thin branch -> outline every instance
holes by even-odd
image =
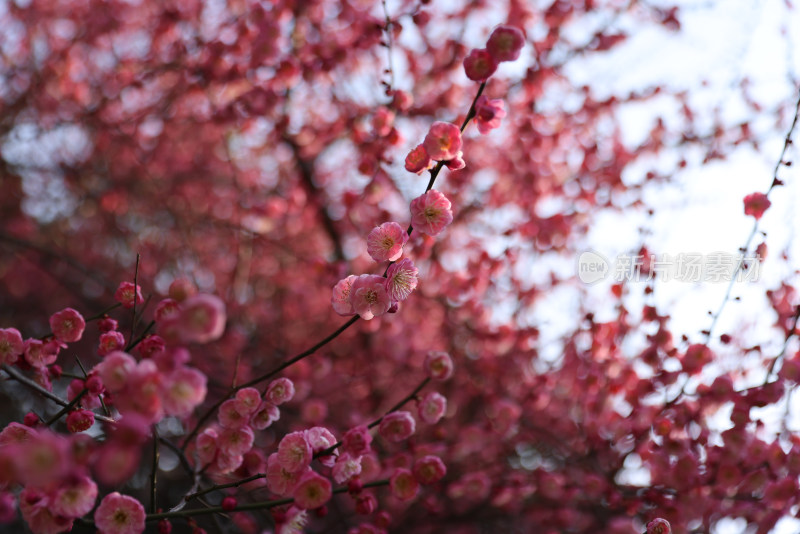
[[[134,335],[136,323],[136,304],[138,293],[138,276],[140,260],[140,255],[137,251],[136,259],[134,279],[134,286],[133,305],[132,312],[131,331],[129,339],[132,340],[134,339]]]
[[[217,484],[204,490],[198,491],[186,496],[185,500],[189,501],[215,491],[229,488],[238,487],[249,482],[263,478],[266,478],[267,475],[263,473],[259,473],[238,481],[224,484]]]
[[[149,332],[155,325],[155,321],[151,321],[147,326],[143,332],[136,340],[132,340],[125,349],[125,352],[129,352],[138,345],[141,341],[145,339],[149,333]]]
[[[75,398],[71,401],[58,412],[49,420],[44,424],[48,427],[52,425],[60,419],[64,415],[72,410],[72,408],[78,404],[83,396],[88,392],[88,389],[84,388],[75,396]]]
[[[34,381],[24,376],[12,367],[6,364],[1,367],[10,377],[31,389],[41,394],[54,402],[60,406],[65,407],[71,404],[51,392],[45,389]],[[99,414],[95,414],[95,419],[109,423],[115,424],[117,422],[113,419]]]
[[[768,383],[778,361],[782,360],[788,348],[788,344],[797,331],[798,323],[800,319],[800,306],[797,306],[794,314],[792,328],[786,335],[781,351],[772,359],[765,378],[764,385]]]
[[[380,424],[386,416],[398,410],[408,402],[416,398],[417,394],[431,381],[430,377],[426,377],[412,392],[394,405],[382,416],[368,424],[366,428],[371,429]],[[342,445],[343,441],[338,441],[333,445],[315,454],[313,458],[330,455],[333,451]]]
[[[237,391],[257,384],[270,378],[300,360],[312,354],[317,350],[337,337],[359,319],[359,315],[355,315],[337,330],[310,348],[282,364],[275,369],[255,379],[231,389],[228,395],[223,397],[219,400],[201,416],[197,423],[185,440],[181,448],[185,450],[204,422],[208,420],[219,407],[233,394]]]
[[[153,425],[153,456],[152,460],[150,481],[151,513],[155,513],[157,510],[156,500],[157,494],[157,475],[159,460],[159,451],[158,447],[159,439],[157,425]]]
[[[285,498],[276,500],[241,504],[232,509],[225,510],[220,506],[214,506],[202,509],[178,510],[179,511],[150,514],[146,515],[146,521],[153,521],[178,517],[185,517],[241,511],[268,509],[293,503],[294,498]],[[383,480],[375,481],[364,484],[362,488],[371,488],[389,485],[389,480]],[[349,487],[345,486],[333,489],[332,494],[340,494],[349,492]]]
[[[778,173],[781,167],[788,164],[785,160],[786,153],[789,147],[792,143],[792,136],[797,125],[800,112],[800,93],[795,108],[793,120],[784,140],[783,148],[773,171],[773,179],[771,184],[765,194],[768,196],[775,187],[782,184],[778,177]],[[738,274],[744,265],[744,256],[739,261],[729,283],[722,302],[717,310],[713,315],[710,327],[704,332],[706,337],[706,343],[710,340],[714,329],[726,305],[730,299],[730,295]],[[758,231],[760,220],[756,219],[750,234],[747,239],[744,245],[740,250],[744,255],[750,248],[752,242]]]

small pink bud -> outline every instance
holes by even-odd
[[[118,330],[118,322],[114,319],[109,317],[105,317],[97,321],[98,327],[101,332],[108,332]]]
[[[412,150],[410,151],[405,160],[405,169],[410,172],[420,174],[433,166],[433,161],[422,143]]]
[[[235,510],[238,503],[236,498],[232,496],[227,496],[222,500],[221,505],[222,509],[229,512]]]
[[[377,502],[374,496],[369,493],[357,496],[356,503],[356,512],[361,515],[368,515],[372,514],[375,510],[377,506]]]
[[[39,425],[40,421],[38,416],[32,412],[28,412],[24,417],[23,422],[25,426],[29,427],[34,428]]]
[[[66,419],[66,424],[69,431],[73,433],[83,432],[89,429],[94,423],[95,418],[93,412],[84,409],[81,409],[70,412]]]

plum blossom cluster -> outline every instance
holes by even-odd
[[[264,395],[252,387],[240,388],[233,398],[227,400],[222,403],[217,414],[217,422],[203,430],[197,437],[195,452],[197,464],[211,475],[217,476],[229,474],[244,464],[251,468],[265,467],[265,460],[259,451],[253,451],[255,432],[269,427],[280,418],[280,405],[292,400],[295,392],[293,383],[288,378],[280,378],[270,383]]]
[[[65,408],[47,424],[35,413],[27,413],[23,424],[12,422],[0,432],[0,498],[17,502],[23,518],[35,534],[50,534],[69,531],[76,519],[86,516],[95,508],[98,497],[97,481],[109,487],[122,484],[134,474],[140,463],[142,446],[150,437],[150,427],[168,416],[184,420],[205,400],[207,376],[189,364],[190,352],[179,343],[202,343],[218,339],[224,328],[226,317],[224,303],[215,296],[196,293],[188,283],[175,284],[177,299],[163,299],[156,308],[154,321],[141,337],[131,342],[119,329],[118,321],[106,315],[93,317],[100,332],[95,351],[101,359],[95,366],[87,369],[83,378],[73,377],[66,389]],[[76,309],[66,308],[53,314],[49,320],[51,333],[41,338],[24,338],[16,328],[0,328],[0,362],[11,373],[30,372],[36,388],[53,395],[53,381],[63,378],[58,359],[63,349],[84,339],[88,320]],[[144,532],[146,514],[143,505],[135,498],[112,492],[103,498],[94,513],[94,521],[100,532],[115,534]],[[257,391],[242,390],[236,400],[241,411],[251,415],[255,425],[263,427],[277,417],[275,405],[290,399],[294,389],[282,379],[273,384],[267,394],[271,402],[263,401]],[[128,282],[122,282],[114,297],[126,309],[143,302],[139,288]],[[98,443],[86,433],[99,418],[106,422],[105,439]],[[232,451],[248,439],[232,431],[222,439]],[[62,416],[69,435],[58,434],[49,428]],[[146,333],[153,325],[167,337]]]
[[[380,262],[387,260],[393,262],[388,268],[385,276],[363,274],[359,276],[351,275],[339,281],[333,288],[331,301],[334,309],[338,314],[346,316],[358,314],[361,318],[368,320],[386,313],[396,311],[400,302],[406,299],[417,286],[418,280],[418,270],[411,259],[407,258],[395,262],[402,254],[402,247],[408,239],[408,233],[402,230],[398,223],[390,222],[375,228],[368,236],[368,250],[373,259]]]
[[[463,159],[461,130],[455,124],[443,122],[434,122],[423,142],[410,151],[405,160],[405,169],[418,174],[433,167],[435,161],[443,162],[450,170],[460,170],[466,166]],[[518,28],[504,25],[496,28],[491,35],[485,49],[473,49],[464,61],[465,72],[468,78],[474,81],[485,83],[496,70],[500,62],[517,60],[524,45],[524,36]],[[481,94],[474,103],[474,116],[479,132],[485,134],[500,126],[502,118],[506,116],[503,100],[499,99],[491,99]]]

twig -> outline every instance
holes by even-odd
[[[293,503],[294,498],[286,498],[275,500],[241,504],[231,509],[225,510],[220,506],[214,506],[202,509],[180,510],[172,512],[167,512],[146,515],[146,521],[153,521],[178,517],[189,517],[199,515],[204,515],[240,511],[268,509]],[[389,485],[389,480],[383,480],[375,481],[364,484],[362,488],[371,488]],[[332,494],[348,493],[349,487],[345,486],[333,489]]]
[[[729,283],[722,302],[717,311],[712,317],[712,322],[709,328],[704,332],[706,337],[706,343],[710,340],[711,336],[720,316],[730,299],[730,295],[738,274],[744,264],[744,254],[749,250],[752,241],[758,231],[759,221],[757,218],[750,233],[744,245],[740,250],[743,254],[743,257],[739,260]],[[773,171],[773,181],[765,194],[768,196],[775,187],[783,184],[778,178],[778,172],[782,165],[789,165],[784,159],[789,146],[792,144],[792,136],[798,122],[798,117],[800,114],[800,94],[795,107],[794,116],[790,127],[786,135],[781,153]]]
[[[134,279],[134,284],[133,305],[132,312],[131,331],[129,339],[132,340],[134,339],[134,335],[136,322],[136,304],[138,293],[138,275],[140,259],[140,255],[137,251],[136,259]]]
[[[159,459],[159,451],[158,447],[159,439],[157,425],[153,425],[153,457],[151,467],[151,485],[150,489],[151,505],[151,513],[155,513],[157,510],[156,502],[157,492],[157,475]]]
[[[11,378],[36,391],[54,402],[60,406],[65,407],[69,405],[69,403],[51,392],[42,387],[34,381],[22,375],[15,369],[6,364],[1,367]],[[117,422],[113,419],[99,414],[95,414],[95,419],[109,423],[115,424]]]
[[[72,401],[71,401],[58,412],[49,420],[45,424],[46,426],[50,426],[56,422],[65,414],[72,410],[73,407],[79,403],[81,398],[89,391],[85,388],[78,393]]]
[[[431,381],[430,377],[426,377],[412,392],[393,406],[382,416],[368,424],[366,428],[371,429],[380,424],[386,416],[396,411],[408,402],[415,398],[420,391]],[[313,458],[330,455],[333,451],[342,445],[343,441],[338,441],[333,445],[315,454]]]
[[[215,491],[234,487],[238,487],[249,482],[263,478],[266,478],[267,474],[259,473],[238,481],[224,484],[217,484],[209,488],[187,495],[184,500],[189,501]]]

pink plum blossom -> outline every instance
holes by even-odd
[[[105,356],[110,353],[117,350],[123,350],[125,346],[125,342],[124,335],[117,331],[111,331],[101,334],[99,339],[98,354],[101,356]]]
[[[71,530],[73,523],[73,519],[55,515],[51,509],[51,501],[49,497],[38,489],[32,488],[26,488],[20,493],[19,502],[19,506],[23,518],[32,532],[39,534],[56,534]]]
[[[45,342],[35,339],[27,339],[24,343],[24,359],[30,365],[35,368],[42,369],[56,362],[60,348],[58,342]]]
[[[361,425],[348,430],[344,435],[342,441],[342,450],[347,452],[353,456],[361,456],[371,451],[370,445],[373,439],[366,425]]]
[[[646,534],[672,534],[671,524],[666,520],[661,518],[657,518],[647,523],[646,528]]]
[[[379,426],[379,432],[381,436],[390,441],[397,442],[403,441],[412,435],[415,431],[415,420],[409,412],[405,411],[397,411],[386,415],[382,420]]]
[[[243,415],[250,416],[257,411],[262,401],[260,393],[257,389],[250,387],[238,390],[234,398],[236,410]]]
[[[398,468],[394,472],[390,478],[390,488],[393,496],[401,500],[409,500],[414,498],[417,494],[419,490],[419,483],[413,475],[408,469]]]
[[[95,512],[94,517],[97,528],[104,534],[141,534],[145,528],[145,510],[142,504],[133,497],[122,495],[117,492],[112,492],[105,497]]]
[[[217,445],[228,454],[237,455],[242,455],[251,450],[254,442],[254,432],[248,425],[236,428],[226,428],[220,433],[217,441]]]
[[[411,201],[410,208],[413,227],[425,234],[432,236],[436,236],[448,225],[452,222],[453,218],[450,201],[440,192],[436,190],[430,190],[427,192]]]
[[[130,309],[134,307],[134,304],[139,305],[143,304],[144,300],[141,291],[141,286],[125,281],[120,284],[114,295],[115,300],[121,304],[125,308]]]
[[[197,288],[193,282],[185,278],[179,278],[174,280],[173,280],[168,289],[168,293],[169,297],[179,303],[182,302],[197,293]]]
[[[142,360],[130,372],[127,377],[122,394],[115,397],[115,403],[121,413],[134,412],[144,417],[152,424],[164,416],[161,390],[163,386],[164,377],[152,360]]]
[[[78,409],[69,413],[66,419],[66,425],[69,432],[76,433],[86,431],[93,425],[95,420],[94,413],[89,410],[83,409]]]
[[[418,409],[419,418],[426,423],[431,424],[435,424],[439,421],[446,411],[447,403],[445,397],[437,392],[430,392],[419,402]]]
[[[463,152],[459,150],[455,156],[449,160],[445,160],[445,166],[452,171],[460,170],[466,167],[466,163],[463,158]]]
[[[462,141],[460,129],[455,124],[438,121],[433,123],[423,142],[423,146],[431,158],[438,161],[448,160],[454,158],[462,148]]]
[[[430,351],[426,356],[424,364],[425,370],[432,379],[443,381],[448,379],[452,376],[454,368],[452,359],[448,353],[440,351]]]
[[[305,433],[303,431],[290,433],[284,436],[279,444],[277,453],[280,464],[282,468],[289,472],[294,473],[305,470],[310,465],[312,458],[312,449],[305,437]]]
[[[132,371],[136,368],[136,362],[133,357],[126,353],[121,351],[114,351],[106,356],[104,360],[97,365],[96,369],[103,383],[108,390],[113,393],[121,391],[126,385],[128,377]]]
[[[121,484],[130,478],[138,469],[141,458],[141,451],[138,444],[132,444],[123,443],[117,440],[113,440],[108,443],[104,444],[97,453],[93,463],[95,476],[97,480],[108,486],[115,486]]]
[[[269,427],[274,422],[280,419],[280,412],[279,408],[270,402],[266,401],[262,401],[261,405],[253,415],[251,419],[251,425],[258,430],[263,430]]]
[[[332,492],[331,482],[317,473],[312,471],[307,471],[300,479],[292,493],[296,506],[303,509],[316,509],[323,505],[331,498]]]
[[[154,319],[157,323],[171,317],[178,317],[181,308],[179,303],[173,299],[168,298],[160,301],[157,305],[154,311]]]
[[[506,25],[501,25],[494,29],[487,42],[487,49],[496,62],[512,61],[517,60],[524,45],[524,37],[521,31],[517,27]]]
[[[265,399],[275,405],[279,405],[291,401],[295,393],[294,383],[289,378],[278,378],[270,383],[266,391]]]
[[[389,261],[395,261],[401,257],[403,246],[408,241],[408,233],[396,222],[388,222],[376,227],[369,233],[367,240],[367,250],[372,259],[378,262]]]
[[[278,457],[278,453],[274,453],[268,457],[267,462],[266,476],[268,489],[278,496],[284,496],[290,494],[294,489],[303,473],[303,471],[293,472],[288,471],[282,467]]]
[[[365,274],[359,276],[353,283],[351,291],[351,301],[355,312],[359,314],[362,319],[366,320],[370,320],[375,317],[382,315],[388,311],[391,305],[391,299],[388,294],[385,287],[386,279],[378,275],[369,275]]]
[[[0,329],[0,364],[11,364],[15,363],[24,350],[24,344],[20,332],[14,328],[8,328],[6,329]]]
[[[166,414],[181,418],[190,416],[193,410],[205,400],[207,389],[207,377],[199,370],[187,367],[181,367],[166,375],[162,390],[162,402]]]
[[[429,455],[419,459],[414,463],[413,472],[415,478],[423,485],[430,485],[442,479],[446,473],[446,468],[440,457]]]
[[[753,216],[757,221],[762,217],[764,212],[771,206],[771,202],[765,194],[756,192],[758,193],[753,193],[744,197],[744,214]]]
[[[412,260],[408,258],[404,258],[398,262],[394,263],[388,268],[386,282],[386,288],[390,298],[394,301],[402,301],[406,299],[417,286],[418,281],[417,277],[418,271]]]
[[[59,342],[66,343],[76,342],[80,340],[84,331],[86,324],[82,315],[77,311],[71,308],[65,308],[65,309],[52,315],[49,321],[52,333]]]
[[[138,344],[137,349],[140,355],[144,358],[150,358],[155,354],[164,350],[166,345],[165,340],[160,336],[151,334],[146,337]]]
[[[408,154],[405,159],[405,169],[410,172],[420,174],[433,166],[433,162],[430,156],[426,150],[423,144],[419,144],[412,150]]]
[[[351,275],[339,281],[334,287],[332,293],[331,302],[335,312],[340,315],[346,316],[355,315],[355,311],[351,302],[351,291],[353,282],[359,277]]]
[[[217,454],[218,448],[218,442],[219,434],[214,428],[206,428],[198,436],[196,440],[196,453],[199,463],[204,466],[213,462]]]
[[[360,474],[362,469],[361,464],[361,456],[357,456],[355,457],[346,452],[337,458],[336,462],[332,469],[332,475],[335,481],[339,484],[345,483],[351,478]]]
[[[70,478],[59,486],[53,497],[51,507],[52,511],[57,515],[70,518],[76,518],[81,517],[89,513],[94,506],[97,496],[98,491],[97,486],[91,479],[85,476],[79,476]]]
[[[243,462],[243,455],[232,452],[221,447],[213,463],[209,468],[209,472],[218,475],[224,475],[233,472],[241,466]]]
[[[464,67],[466,76],[471,80],[481,82],[485,81],[497,70],[497,63],[495,58],[485,49],[473,49],[470,53],[464,60]]]
[[[506,112],[504,108],[504,103],[502,99],[494,99],[490,100],[483,94],[476,102],[476,112],[475,117],[477,128],[481,134],[487,134],[493,129],[498,128],[501,123],[501,119],[506,116]]]
[[[306,439],[312,448],[312,453],[315,455],[333,446],[337,441],[334,435],[326,428],[317,426],[305,431],[305,435]],[[320,456],[318,459],[322,464],[328,467],[333,466],[339,453],[337,448],[332,453],[324,456]]]
[[[187,299],[182,304],[178,320],[181,337],[185,342],[206,343],[219,339],[225,330],[226,315],[225,306],[221,299],[213,295],[205,294],[197,294]]]
[[[237,402],[233,399],[227,399],[219,408],[217,417],[220,424],[221,425],[226,428],[239,428],[249,423],[249,417],[242,414],[237,408]]]

